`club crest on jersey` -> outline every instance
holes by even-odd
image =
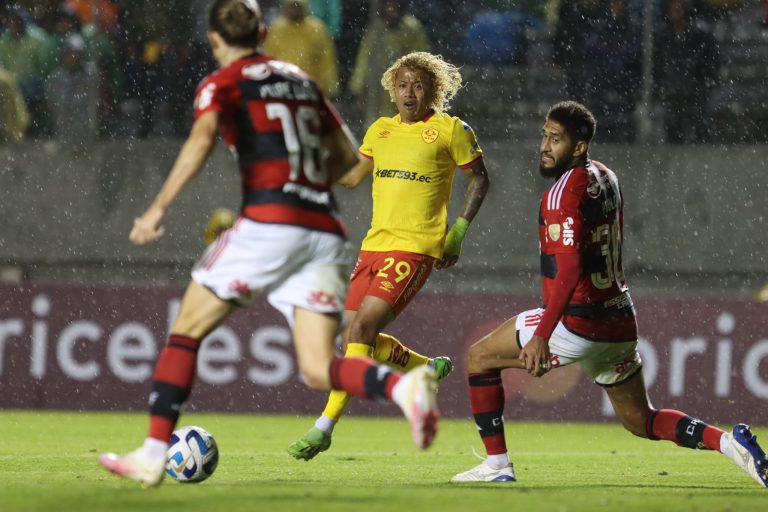
[[[587,187],[587,194],[588,194],[590,198],[595,199],[599,196],[601,192],[601,188],[599,183],[597,182],[599,181],[592,181]]]
[[[554,242],[558,241],[560,237],[561,231],[561,226],[558,224],[550,224],[547,229],[550,239]]]
[[[422,131],[422,138],[425,143],[430,144],[436,141],[439,136],[439,132],[435,129],[430,127],[426,128]]]

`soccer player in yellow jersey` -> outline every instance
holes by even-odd
[[[381,83],[397,107],[398,114],[392,118],[381,117],[369,127],[359,150],[363,158],[339,183],[351,188],[358,186],[368,175],[372,175],[373,216],[371,226],[364,240],[352,277],[346,303],[347,327],[343,335],[347,357],[371,356],[377,360],[406,371],[428,363],[439,378],[447,376],[453,368],[449,358],[441,357],[430,359],[403,346],[397,339],[381,332],[410,302],[425,283],[433,267],[440,269],[451,267],[457,262],[468,226],[480,208],[489,186],[489,181],[479,145],[472,129],[460,119],[447,114],[448,104],[460,88],[462,79],[458,69],[438,56],[423,52],[414,52],[400,58],[384,73]],[[289,446],[288,451],[296,459],[309,460],[330,447],[333,428],[347,406],[350,397],[347,393],[333,391],[321,416],[307,433]],[[447,211],[455,170],[458,166],[469,179],[461,212],[451,228],[447,230]]]

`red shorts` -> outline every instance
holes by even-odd
[[[347,310],[358,311],[364,296],[373,296],[382,299],[390,305],[396,315],[402,312],[425,283],[435,263],[435,258],[420,254],[401,251],[377,252],[361,251],[351,277],[350,285],[345,306]]]

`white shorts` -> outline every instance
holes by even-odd
[[[192,279],[214,292],[222,300],[235,302],[239,305],[247,305],[259,294],[266,293],[269,303],[285,316],[289,324],[293,325],[293,308],[298,307],[322,313],[343,313],[349,275],[354,261],[351,247],[341,236],[290,225],[259,223],[240,217],[232,228],[223,232],[219,237],[205,252],[192,270]]]
[[[550,366],[553,368],[579,362],[586,375],[596,383],[602,386],[611,386],[619,384],[633,376],[641,367],[642,362],[637,349],[637,341],[619,342],[602,342],[589,340],[571,332],[564,325],[559,321],[549,341],[550,355]],[[521,348],[529,342],[545,310],[541,308],[518,313],[516,324],[518,344]]]

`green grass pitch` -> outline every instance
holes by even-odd
[[[215,474],[202,484],[179,484],[167,478],[158,489],[145,489],[107,473],[95,463],[101,451],[127,451],[139,445],[147,425],[144,414],[74,413],[0,411],[0,512],[51,511],[169,512],[174,511],[363,511],[561,511],[747,511],[768,510],[768,493],[722,455],[679,448],[668,442],[651,442],[635,438],[613,424],[507,423],[507,437],[519,482],[508,484],[449,484],[450,477],[477,464],[471,450],[483,451],[474,426],[470,420],[444,420],[433,448],[421,453],[412,446],[406,422],[398,418],[344,418],[337,428],[332,449],[310,462],[293,461],[284,448],[312,424],[311,417],[215,414],[189,414],[182,417],[181,425],[198,424],[213,433],[220,447],[220,462]],[[768,439],[768,430],[757,428],[757,433]]]

